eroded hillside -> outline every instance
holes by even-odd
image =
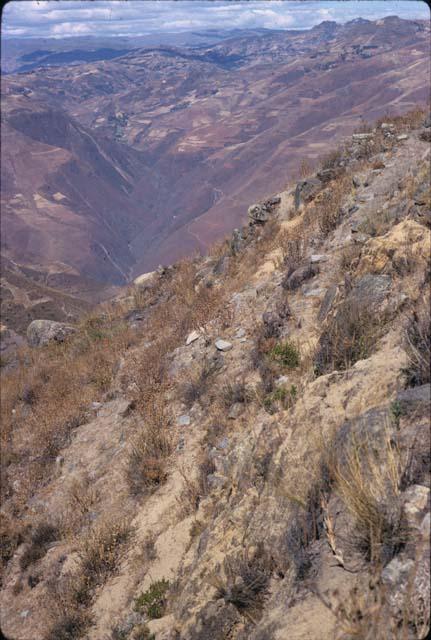
[[[4,570],[1,595],[2,631],[15,640],[65,640],[82,637],[91,640],[289,640],[426,638],[429,631],[429,370],[430,126],[422,111],[364,126],[340,149],[324,157],[316,175],[303,164],[301,182],[249,208],[250,223],[213,249],[207,258],[189,259],[143,277],[125,295],[81,322],[65,340],[22,351],[21,363],[2,375],[3,518],[1,535]]]

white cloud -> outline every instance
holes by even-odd
[[[42,0],[27,2],[12,0],[4,6],[2,25],[2,35],[8,37],[19,35],[28,36],[55,37],[90,33],[95,35],[153,33],[170,30],[182,31],[211,28],[227,29],[237,27],[248,28],[259,27],[283,29],[296,28],[309,28],[324,20],[347,21],[357,17],[376,19],[395,13],[401,17],[429,19],[429,11],[424,1],[416,0],[346,0],[342,2],[335,0],[251,0],[244,2],[233,0],[183,0],[176,2],[169,0],[158,1],[150,0]]]

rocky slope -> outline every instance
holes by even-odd
[[[207,258],[188,260],[141,278],[132,290],[80,324],[66,340],[24,352],[21,364],[3,376],[3,488],[1,621],[4,636],[17,640],[105,639],[222,640],[425,639],[429,631],[429,410],[430,400],[429,251],[430,241],[429,122],[417,111],[357,133],[314,174],[249,208],[250,224],[213,249]]]
[[[167,46],[141,48],[114,60],[37,70],[3,77],[2,177],[3,247],[7,257],[19,263],[25,255],[28,263],[58,263],[102,282],[124,283],[137,274],[171,262],[198,249],[204,253],[212,243],[243,222],[248,203],[284,188],[287,181],[296,178],[301,160],[313,164],[324,151],[358,126],[362,118],[375,118],[387,112],[398,113],[429,97],[429,24],[390,18],[376,22],[324,23],[310,30],[242,35],[199,49]]]

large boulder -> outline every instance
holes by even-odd
[[[158,272],[155,271],[151,272],[143,273],[134,279],[133,284],[141,290],[152,288],[156,279]]]
[[[248,215],[250,219],[251,224],[264,224],[269,218],[269,213],[268,209],[265,205],[261,204],[252,204],[248,209]]]
[[[37,347],[45,345],[51,342],[61,343],[65,340],[67,336],[76,332],[76,328],[70,325],[64,323],[48,320],[39,319],[31,322],[27,329],[26,335],[29,346],[33,347]]]
[[[319,271],[319,267],[315,264],[309,263],[298,268],[289,275],[286,276],[281,283],[283,288],[287,290],[295,290],[300,287],[302,283],[316,275]]]
[[[313,179],[304,180],[297,183],[295,190],[294,198],[295,202],[295,209],[298,209],[303,203],[307,202],[316,196],[318,192],[322,189],[322,181],[318,178],[311,178]]]

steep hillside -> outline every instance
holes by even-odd
[[[15,640],[287,640],[424,640],[429,634],[430,338],[429,292],[430,202],[430,122],[417,110],[403,117],[381,120],[353,135],[342,148],[327,155],[315,175],[302,164],[302,180],[248,208],[249,224],[212,248],[207,258],[188,259],[139,278],[134,287],[69,330],[68,337],[22,352],[20,364],[2,374],[2,511],[1,551],[4,568],[0,599],[3,634]],[[48,338],[48,324],[36,324],[28,337]]]
[[[316,164],[318,157],[367,118],[373,119],[388,112],[401,113],[429,96],[429,24],[392,18],[375,22],[355,21],[342,26],[328,21],[308,31],[277,32],[236,37],[211,46],[195,49],[167,46],[139,49],[117,59],[66,67],[54,67],[2,78],[5,116],[3,164],[5,189],[3,205],[8,214],[4,224],[10,258],[18,260],[18,254],[40,247],[46,256],[106,282],[123,283],[128,277],[173,261],[198,249],[204,253],[211,244],[242,223],[248,202],[284,188],[287,181],[297,177],[300,161]]]

